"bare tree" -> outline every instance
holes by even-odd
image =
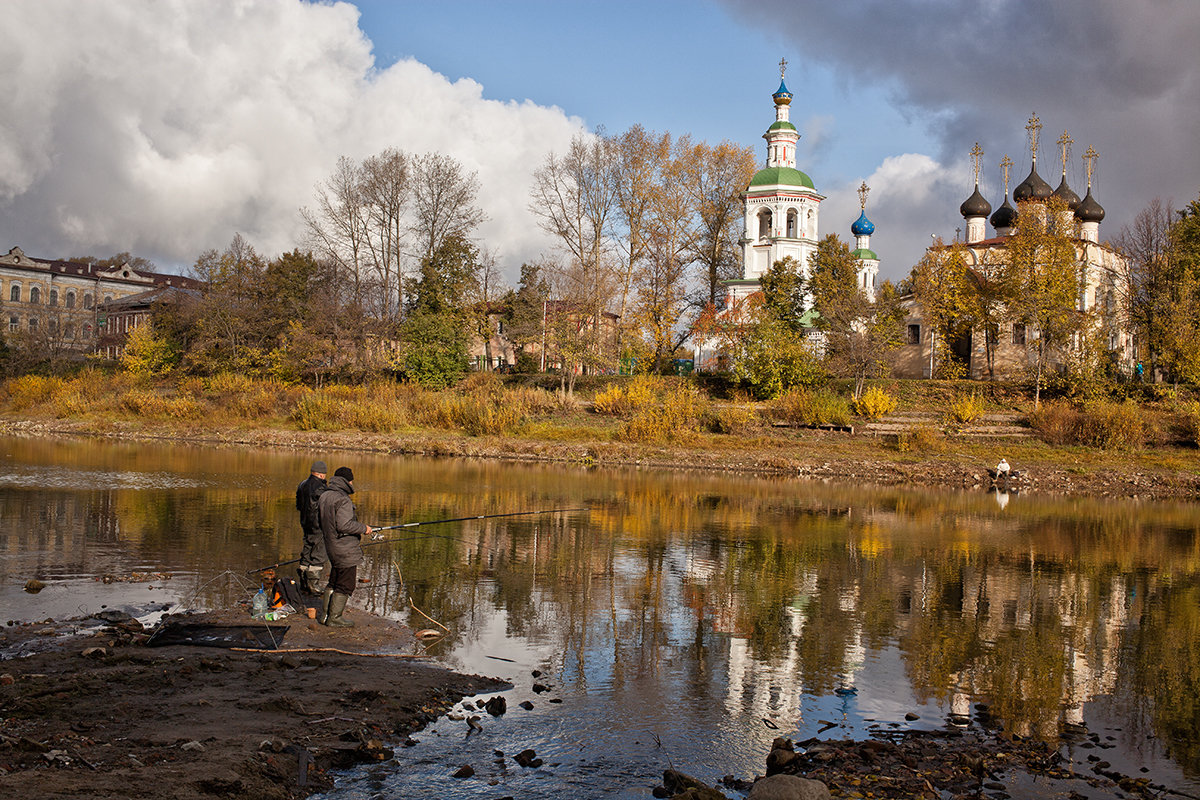
[[[361,286],[368,249],[367,228],[368,224],[362,193],[361,167],[350,158],[342,156],[338,160],[332,176],[316,188],[316,209],[302,208],[301,214],[307,229],[307,244],[317,256],[333,265],[341,278],[350,282],[353,287],[355,300],[361,299]]]
[[[401,151],[390,148],[364,160],[359,172],[359,196],[363,209],[365,240],[378,302],[371,304],[376,315],[383,320],[397,322],[403,302],[404,247],[407,230],[405,214],[410,193],[408,157]]]
[[[739,277],[741,255],[738,244],[743,232],[742,193],[754,174],[756,163],[752,148],[739,146],[726,140],[715,146],[702,142],[692,145],[690,153],[680,155],[686,170],[688,186],[693,196],[697,215],[697,233],[691,245],[693,259],[701,273],[702,293],[698,299],[700,304],[715,305],[722,281]]]
[[[427,258],[440,248],[448,237],[455,235],[469,240],[479,225],[486,220],[486,215],[477,205],[479,185],[476,173],[465,171],[461,163],[452,157],[436,153],[428,153],[411,160],[411,182],[414,210],[410,229],[416,240],[416,259]]]
[[[1132,225],[1125,226],[1117,236],[1115,244],[1125,257],[1124,264],[1127,273],[1114,283],[1125,289],[1125,296],[1121,299],[1131,324],[1148,355],[1151,374],[1159,364],[1172,314],[1174,277],[1169,253],[1171,248],[1171,226],[1176,214],[1169,204],[1155,197],[1134,219]]]

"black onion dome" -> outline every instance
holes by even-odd
[[[1065,173],[1060,184],[1053,194],[1056,197],[1060,198],[1067,206],[1069,210],[1074,211],[1079,207],[1081,201],[1078,195],[1068,186]]]
[[[1087,194],[1079,204],[1075,210],[1075,215],[1078,220],[1082,222],[1100,222],[1104,219],[1105,211],[1095,199],[1089,186]]]
[[[992,208],[989,202],[984,198],[980,192],[977,184],[976,184],[974,193],[965,201],[960,205],[960,213],[964,218],[981,217],[986,217],[991,213]]]
[[[1039,176],[1034,165],[1026,179],[1013,190],[1013,199],[1018,202],[1023,202],[1033,200],[1045,200],[1053,194],[1053,190],[1047,182]]]
[[[1016,209],[1010,204],[1006,194],[1003,205],[993,214],[990,221],[993,227],[998,230],[1002,229],[1015,227],[1018,216]]]

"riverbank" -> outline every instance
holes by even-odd
[[[495,679],[458,674],[409,656],[416,649],[411,633],[404,627],[362,611],[353,611],[354,629],[329,629],[301,617],[290,617],[281,650],[249,652],[187,645],[149,647],[138,622],[115,617],[108,623],[85,619],[8,627],[0,635],[0,652],[37,651],[0,662],[0,707],[4,723],[0,743],[0,796],[51,798],[174,798],[219,797],[234,800],[293,800],[333,786],[330,771],[392,758],[392,749],[465,696],[507,687]],[[183,617],[187,623],[227,625],[262,630],[241,611]]]
[[[787,428],[774,428],[745,437],[699,435],[671,444],[637,444],[586,436],[567,441],[535,435],[469,436],[443,430],[383,434],[354,431],[300,431],[269,427],[223,427],[211,424],[17,419],[0,419],[0,434],[20,436],[90,436],[131,441],[175,441],[217,446],[294,448],[310,452],[363,452],[432,457],[478,458],[605,467],[704,470],[784,476],[805,480],[839,481],[874,485],[987,490],[994,488],[986,470],[1003,456],[1022,474],[1021,479],[998,488],[1047,494],[1191,501],[1200,498],[1200,462],[1194,450],[1175,447],[1113,452],[1081,447],[1053,447],[1027,437],[949,436],[918,452],[898,446],[896,435]]]

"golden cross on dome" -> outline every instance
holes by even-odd
[[[1030,118],[1025,128],[1029,132],[1030,138],[1030,145],[1033,163],[1036,164],[1039,134],[1042,127],[1042,124],[1035,112]]]
[[[1000,164],[1003,176],[1004,190],[1005,197],[1007,197],[1009,184],[1009,173],[1010,169],[1014,164],[1010,157],[1006,154],[1001,161]]]
[[[865,211],[865,206],[870,189],[864,181],[863,181],[857,191],[860,201],[860,209]]]
[[[984,154],[983,150],[977,141],[970,152],[972,160],[972,167],[974,175],[974,183],[978,186],[981,167],[981,159]]]
[[[1087,185],[1089,189],[1091,188],[1093,173],[1096,159],[1098,159],[1098,153],[1090,144],[1083,156],[1086,165],[1087,181]]]
[[[1069,135],[1066,129],[1056,142],[1060,147],[1063,174],[1065,177],[1069,156],[1070,146],[1074,144],[1074,140]]]
[[[784,79],[787,63],[785,58],[781,58],[781,61],[779,62],[781,81],[785,80]]]

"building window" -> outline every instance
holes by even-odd
[[[1014,345],[1023,346],[1026,344],[1026,325],[1019,323],[1014,323],[1012,330],[1012,342]]]
[[[16,302],[21,300],[21,288],[19,284],[12,284],[10,292],[10,301]]]
[[[105,304],[110,303],[112,299],[111,295],[107,294],[103,296],[103,301]]]
[[[9,332],[15,332],[19,330],[19,318],[15,316],[11,316],[9,322]]]
[[[58,305],[59,297],[57,289],[51,289],[49,293],[49,305],[55,307]]]
[[[38,318],[29,318],[29,331],[33,332],[38,330],[39,322]]]
[[[64,338],[69,340],[74,338],[74,330],[73,323],[67,322],[64,326]]]
[[[920,344],[920,325],[916,324],[911,324],[907,326],[907,344],[913,345]]]
[[[35,304],[40,302],[40,291],[39,287],[35,286],[30,289],[29,298],[29,302]]]
[[[66,307],[71,309],[75,308],[76,300],[76,295],[74,291],[68,291],[66,295]]]
[[[52,318],[48,320],[48,332],[52,335],[56,335],[58,330],[58,322],[56,319]]]
[[[93,296],[89,293],[84,293],[83,306],[86,309],[93,309]]]
[[[759,224],[759,239],[767,239],[771,234],[772,215],[770,209],[764,209],[758,214]]]
[[[797,232],[798,216],[795,209],[792,209],[787,212],[787,238],[797,238],[798,234]]]

